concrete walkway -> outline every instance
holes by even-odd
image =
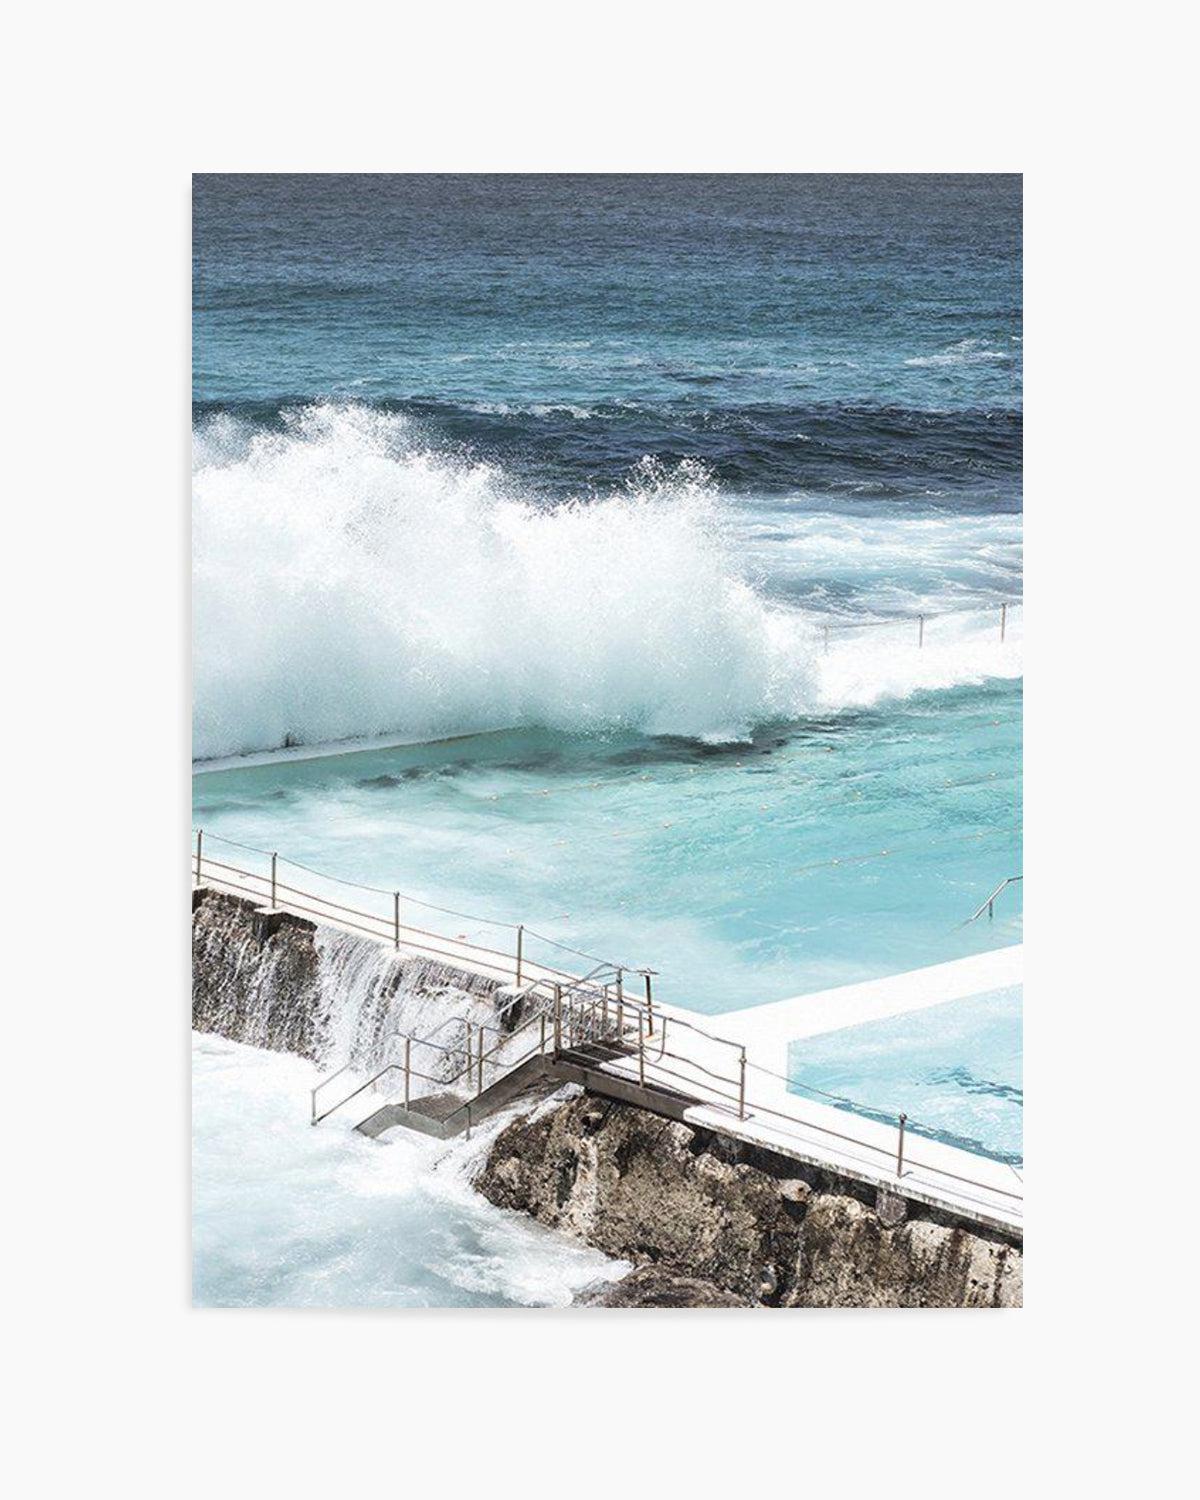
[[[964,958],[883,978],[806,994],[765,1005],[740,1009],[712,1018],[715,1026],[743,1043],[762,1064],[786,1072],[789,1043],[829,1032],[914,1011],[1021,983],[1023,970],[1023,945],[1017,944]]]
[[[906,1131],[901,1162],[899,1124],[887,1124],[790,1092],[785,1081],[755,1065],[753,1052],[747,1051],[746,1118],[739,1118],[735,1067],[715,1043],[700,1062],[694,1039],[685,1052],[672,1037],[669,1020],[663,1058],[642,1062],[647,1082],[661,1083],[693,1096],[698,1102],[684,1111],[683,1121],[767,1147],[812,1166],[832,1168],[865,1183],[1018,1235],[1023,1234],[1023,1172],[1004,1163]],[[633,1084],[640,1078],[637,1055],[605,1062],[603,1069]]]

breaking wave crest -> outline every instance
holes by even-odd
[[[902,667],[875,671],[861,641],[826,656],[819,625],[803,612],[766,600],[744,576],[721,497],[701,466],[641,464],[625,487],[555,506],[529,498],[500,468],[433,446],[410,416],[363,406],[325,403],[288,410],[279,426],[266,430],[225,414],[204,419],[194,435],[194,754],[199,758],[379,736],[424,739],[501,727],[537,725],[574,732],[614,726],[697,737],[732,738],[762,723],[985,674],[992,668],[963,640]]]

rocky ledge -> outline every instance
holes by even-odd
[[[522,1211],[636,1266],[623,1281],[586,1291],[579,1301],[603,1306],[1010,1307],[1022,1305],[1022,1249],[1012,1240],[884,1192],[709,1131],[664,1119],[630,1105],[575,1093],[506,1126],[492,1146],[475,1185],[493,1204]]]

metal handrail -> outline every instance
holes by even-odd
[[[1004,878],[996,887],[971,916],[961,923],[959,927],[964,927],[976,921],[986,909],[990,921],[995,914],[993,910],[995,901],[1008,886],[1023,881],[1023,873]]]
[[[905,1152],[905,1126],[911,1123],[906,1115],[899,1116],[899,1136],[896,1150],[817,1123],[802,1116],[747,1099],[745,1082],[746,1058],[742,1047],[738,1078],[717,1073],[696,1060],[666,1049],[665,1038],[657,1056],[646,1051],[644,1019],[645,1008],[634,1003],[629,1008],[636,1016],[638,1079],[644,1087],[648,1079],[669,1088],[681,1084],[690,1091],[697,1087],[694,1077],[665,1064],[666,1057],[694,1073],[703,1073],[710,1082],[704,1087],[719,1100],[727,1101],[729,1112],[744,1120],[748,1115],[769,1116],[795,1128],[817,1133],[889,1162],[894,1161],[897,1180],[915,1169],[1020,1204],[1024,1195],[922,1161]],[[463,1079],[474,1080],[478,1092],[444,1117],[446,1123],[466,1113],[470,1130],[472,1106],[484,1089],[484,1067],[490,1062],[493,1068],[503,1065],[505,1071],[491,1080],[492,1087],[535,1055],[552,1050],[555,1055],[565,1050],[563,1044],[561,995],[552,1018],[543,1013],[531,1018],[487,1051],[468,1056],[463,1066],[449,1079],[438,1078],[411,1065],[411,1046],[424,1038],[406,1037],[406,1063],[390,1062],[327,1111],[316,1114],[316,1088],[313,1092],[312,1123],[316,1124],[392,1072],[406,1074],[405,1100],[407,1108],[412,1077],[452,1087]],[[584,1008],[586,1030],[591,1030],[600,1015],[599,1035],[624,1046],[633,1029],[624,1015],[606,1008],[606,996],[594,997]],[[533,1026],[539,1027],[539,1042],[500,1064],[495,1055]],[[321,1083],[318,1088],[346,1071],[344,1067]],[[753,1065],[757,1071],[782,1078],[771,1070]],[[547,1045],[553,1020],[553,1047]],[[428,1043],[439,1051],[451,1051],[436,1043]],[[467,1023],[478,1027],[481,1035],[486,1023]],[[670,1021],[678,1024],[679,1018],[671,1015]],[[574,1043],[567,1035],[567,1049]]]
[[[335,910],[362,917],[385,926],[389,935],[396,930],[415,931],[438,937],[426,929],[400,926],[399,913],[401,903],[516,933],[518,983],[520,978],[522,940],[526,935],[557,949],[587,959],[592,962],[643,974],[656,972],[631,965],[618,965],[532,930],[525,924],[498,921],[494,918],[443,907],[407,893],[368,885],[324,872],[268,850],[244,844],[220,834],[208,833],[201,827],[193,827],[196,843],[192,858],[199,879],[199,866],[203,862],[241,874],[270,887],[273,897],[278,889],[308,896]],[[286,884],[276,878],[279,865],[289,865],[330,883],[390,898],[393,905],[393,918],[387,919]],[[202,855],[205,837],[236,849],[257,854],[271,861],[271,873],[266,875],[216,861]],[[507,953],[478,944],[470,946],[507,960]],[[537,968],[550,972],[566,973],[540,963]]]
[[[370,937],[420,952],[443,961],[466,960],[474,967],[506,982],[544,988],[559,979],[573,986],[579,983],[579,976],[543,963],[530,963],[521,952],[522,927],[517,929],[519,937],[515,956],[463,939],[453,938],[339,903],[325,896],[296,887],[271,876],[218,860],[203,851],[203,831],[197,833],[197,850],[192,851],[191,864],[196,883],[206,882],[240,894],[262,899],[269,894],[273,907],[333,922]],[[622,972],[622,966],[612,963],[601,966],[614,973]],[[216,873],[223,870],[231,879]],[[554,940],[538,938],[553,945]],[[334,881],[337,877],[318,877]]]
[[[369,1078],[321,1113],[317,1114],[317,1096],[320,1090],[352,1068],[349,1062],[311,1088],[310,1123],[316,1125],[392,1071],[403,1071],[406,1079],[406,1103],[410,1079],[416,1078],[450,1087],[477,1073],[479,1094],[484,1090],[484,1067],[490,1063],[494,1069],[501,1064],[496,1059],[521,1035],[536,1025],[541,1033],[538,1046],[529,1048],[518,1057],[504,1059],[506,1076],[536,1053],[545,1051],[547,1015],[542,1012],[508,1033],[482,1022],[473,1022],[464,1016],[447,1017],[425,1036],[395,1032],[386,1039],[385,1049],[402,1040],[405,1044],[405,1063],[389,1061]],[[424,1046],[448,1056],[457,1056],[460,1050],[432,1040],[433,1035],[453,1022],[462,1023],[468,1031],[465,1061],[459,1069],[448,1077],[432,1075],[412,1066],[412,1048]],[[566,989],[558,985],[555,1000],[555,1051],[560,1050],[562,1002]],[[592,1016],[608,1003],[602,994],[591,1001],[588,1010]],[[483,1037],[486,1032],[499,1038],[493,1046],[484,1051]],[[470,1044],[472,1032],[480,1037],[479,1050],[472,1056]],[[591,975],[569,988],[578,989],[591,981]],[[446,1118],[453,1118],[463,1110],[461,1106]],[[604,972],[604,965],[592,973]],[[493,1076],[493,1084],[501,1080]]]
[[[465,1078],[483,1094],[486,1067],[493,1068],[492,1086],[536,1054],[545,1053],[552,1023],[554,1053],[563,1051],[565,1015],[567,1048],[581,1041],[607,1039],[632,1052],[636,1049],[639,1082],[660,1075],[697,1088],[696,1081],[663,1065],[666,1057],[736,1092],[707,1085],[708,1091],[735,1104],[740,1120],[750,1112],[769,1115],[809,1130],[815,1130],[886,1158],[888,1149],[746,1099],[746,1079],[747,1059],[744,1044],[708,1031],[676,1014],[655,1013],[650,984],[653,971],[600,961],[582,977],[539,964],[532,975],[522,958],[520,926],[514,966],[497,950],[400,924],[398,904],[392,922],[278,881],[275,855],[269,877],[204,856],[201,830],[192,862],[198,884],[204,878],[246,896],[265,894],[210,873],[219,869],[268,889],[273,903],[326,920],[331,909],[376,925],[368,928],[341,918],[342,924],[377,939],[394,942],[441,959],[466,958],[477,969],[514,977],[521,990],[497,1009],[502,1016],[529,993],[553,1002],[553,1012],[543,1009],[511,1031],[461,1015],[447,1017],[423,1037],[395,1032],[384,1045],[405,1042],[405,1063],[390,1061],[327,1110],[317,1113],[318,1093],[353,1068],[352,1060],[321,1080],[311,1089],[311,1123],[317,1124],[392,1072],[405,1073],[407,1105],[412,1078],[452,1088]],[[666,1049],[667,1027],[737,1051],[739,1068],[737,1078],[714,1072],[696,1059]],[[412,1067],[412,1047],[425,1046],[450,1058],[465,1054],[463,1065],[446,1078]],[[909,1158],[907,1165],[1020,1202],[1022,1196]],[[432,1038],[455,1021],[467,1028],[465,1048],[449,1047]],[[1022,881],[1020,874],[1005,878],[967,921],[972,923],[988,910],[1008,885]],[[644,975],[646,990],[644,1001],[625,991],[624,980],[627,974]],[[513,1042],[537,1026],[538,1043],[513,1056]],[[904,1169],[904,1128],[908,1117],[901,1115],[896,1171],[899,1178]],[[466,1112],[470,1129],[472,1098],[444,1117],[449,1121]],[[279,902],[279,892],[318,903],[325,911],[298,901]],[[442,944],[438,949],[413,940],[413,935]]]

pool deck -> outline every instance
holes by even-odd
[[[883,978],[814,992],[763,1005],[723,1013],[718,1020],[723,1031],[743,1042],[765,1065],[786,1069],[788,1044],[851,1026],[888,1018],[1021,983],[1023,970],[1023,944],[1015,944],[968,957]]]
[[[647,1048],[646,1074],[685,1091],[698,1101],[683,1112],[683,1121],[773,1149],[819,1168],[831,1168],[895,1194],[1019,1236],[1023,1233],[1023,1169],[930,1138],[909,1127],[900,1161],[899,1125],[855,1114],[792,1091],[786,1081],[790,1043],[865,1022],[908,1013],[1022,982],[1022,945],[1013,945],[963,959],[707,1018],[669,1006],[655,1007],[667,1025]],[[746,1117],[740,1118],[731,1084],[730,1046],[746,1047]],[[689,1035],[686,1047],[678,1045],[672,1022],[712,1024],[727,1041]],[[604,1070],[634,1084],[639,1073],[636,1056],[606,1062]]]

